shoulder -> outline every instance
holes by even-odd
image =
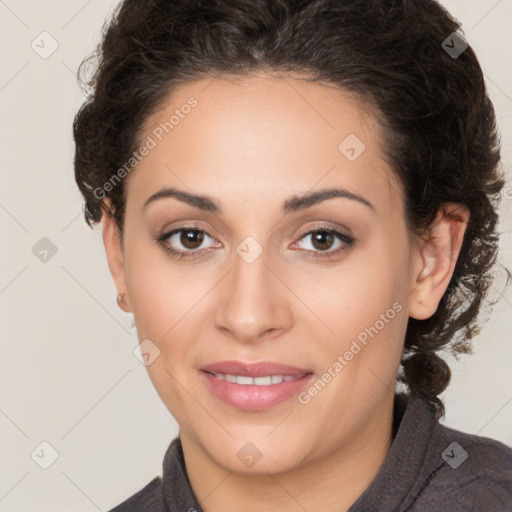
[[[512,485],[512,448],[501,442],[487,437],[471,434],[448,427],[438,423],[434,439],[438,448],[444,448],[441,456],[450,468],[455,470],[464,466],[475,476],[484,476],[498,480],[503,479],[508,480]]]
[[[160,477],[156,477],[146,485],[146,486],[123,502],[108,512],[162,512],[164,511],[162,499],[162,482]]]
[[[437,505],[454,506],[453,510],[468,511],[476,510],[501,512],[512,511],[512,448],[496,440],[456,430],[438,423],[435,427],[426,464],[429,474],[418,497],[421,504],[419,510],[432,502]]]

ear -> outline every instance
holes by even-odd
[[[469,218],[469,210],[463,205],[456,203],[445,203],[439,210],[433,225],[431,234],[416,250],[416,259],[408,304],[410,317],[420,320],[430,318],[436,311],[440,301],[447,288],[453,273],[460,251]]]
[[[124,256],[120,235],[114,218],[109,213],[111,204],[109,200],[105,198],[105,203],[107,207],[103,212],[101,223],[102,223],[102,235],[109,267],[112,276],[117,290],[117,294],[125,293],[124,300],[117,305],[126,312],[131,312],[127,291],[125,275]]]

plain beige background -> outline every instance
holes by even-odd
[[[75,184],[72,161],[74,152],[71,128],[73,116],[83,98],[74,78],[78,65],[97,43],[103,21],[117,2],[94,0],[44,1],[0,0],[0,33],[3,61],[0,70],[1,175],[0,202],[1,261],[0,272],[0,309],[2,332],[0,369],[0,511],[21,512],[106,511],[128,498],[161,472],[162,459],[169,442],[179,433],[176,423],[158,397],[143,366],[133,353],[138,343],[131,316],[116,307],[115,292],[104,253],[100,226],[90,231],[82,217],[82,199]],[[450,388],[443,395],[448,410],[444,423],[467,432],[495,438],[512,446],[512,289],[508,289],[475,342],[475,354],[451,363],[454,376]],[[442,2],[463,23],[462,28],[481,61],[496,109],[503,140],[503,163],[510,178],[512,154],[512,80],[511,53],[512,0],[446,0]],[[504,191],[500,263],[511,268],[512,186]],[[493,296],[504,290],[503,272],[493,288]],[[45,263],[39,259],[41,247],[53,247]],[[51,462],[52,448],[42,442],[50,443],[58,458],[45,470],[39,465]]]

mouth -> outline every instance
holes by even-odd
[[[200,372],[208,390],[213,396],[229,406],[238,410],[255,412],[267,410],[292,399],[314,379],[314,372],[304,372],[293,375],[284,373],[278,374],[271,373],[254,377],[249,375],[241,375],[232,373],[214,372],[202,370]]]
[[[247,362],[236,360],[229,360],[225,361],[220,361],[203,366],[200,370],[216,375],[220,374],[232,377],[250,377],[254,378],[267,377],[300,377],[313,371],[312,369],[296,367],[272,361],[251,362]]]

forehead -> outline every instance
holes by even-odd
[[[380,126],[370,108],[346,92],[333,86],[294,78],[262,75],[234,79],[205,78],[181,85],[169,94],[158,111],[147,118],[139,138],[141,143],[151,142],[152,148],[140,162],[130,176],[129,197],[139,203],[165,185],[178,184],[200,194],[229,188],[231,194],[257,194],[268,198],[303,192],[315,187],[342,186],[368,192],[376,202],[396,201],[399,189],[390,168],[386,163],[380,138]]]

